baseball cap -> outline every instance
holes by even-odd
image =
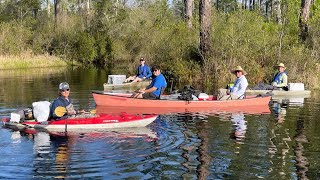
[[[63,82],[59,84],[59,90],[65,90],[70,89],[69,84],[67,82]]]

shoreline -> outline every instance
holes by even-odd
[[[23,54],[21,55],[7,55],[9,56],[0,55],[0,70],[19,69],[37,68],[56,67],[67,66],[68,64],[67,62],[58,57],[54,56],[44,55],[39,55]]]

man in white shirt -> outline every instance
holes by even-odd
[[[217,99],[220,100],[224,100],[239,99],[243,99],[244,97],[245,92],[248,85],[248,82],[245,76],[246,74],[246,73],[242,68],[241,66],[237,66],[237,69],[230,71],[237,76],[235,83],[234,81],[234,86],[225,91],[225,89],[219,89],[219,93]]]

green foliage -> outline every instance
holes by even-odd
[[[31,38],[32,33],[30,29],[26,27],[21,26],[15,22],[11,22],[9,23],[0,23],[0,54],[7,54],[7,55],[11,54],[16,55],[20,54],[20,53],[28,50],[28,43]]]
[[[120,73],[131,74],[135,73],[139,57],[145,57],[148,65],[160,65],[164,73],[172,71],[181,85],[189,84],[210,92],[216,88],[223,87],[234,80],[234,76],[229,71],[239,64],[248,72],[247,77],[251,86],[261,81],[268,83],[275,71],[274,65],[280,62],[285,63],[288,67],[289,81],[301,81],[314,88],[319,82],[319,76],[315,73],[319,68],[320,49],[319,4],[318,0],[313,7],[310,24],[310,38],[307,44],[300,44],[298,37],[299,29],[300,0],[282,0],[282,24],[278,24],[262,15],[260,11],[239,10],[236,1],[227,0],[219,1],[218,11],[213,7],[212,21],[211,44],[212,48],[211,57],[200,64],[199,42],[198,1],[195,1],[193,27],[189,29],[184,21],[184,14],[183,0],[174,0],[172,8],[163,0],[154,3],[148,0],[137,1],[137,6],[124,6],[111,0],[90,1],[92,10],[87,14],[77,10],[79,1],[65,1],[61,4],[62,8],[61,18],[56,25],[53,13],[48,16],[45,11],[39,11],[35,17],[34,10],[38,8],[36,1],[20,1],[0,4],[0,54],[18,54],[32,49],[32,53],[57,56],[72,62],[79,62],[86,65],[90,64],[107,69],[111,73]]]
[[[283,29],[283,25],[278,25],[272,22],[267,22],[255,12],[249,11],[233,12],[235,13],[223,14],[219,13],[215,15],[215,19],[212,32],[213,57],[207,61],[203,69],[208,78],[206,87],[210,84],[218,84],[218,87],[222,87],[226,84],[234,81],[234,77],[229,71],[240,64],[248,73],[247,78],[251,87],[260,82],[269,83],[276,70],[273,66],[282,61],[288,66],[287,70],[289,74],[289,82],[304,82],[308,86],[315,86],[319,76],[311,70],[316,67],[316,60],[313,55],[313,51],[308,50],[297,42],[297,34],[293,39],[291,31]],[[209,66],[214,65],[214,68]]]
[[[72,47],[72,51],[73,51],[71,58],[81,63],[86,64],[92,63],[95,58],[97,55],[96,48],[95,50],[94,45],[95,41],[94,38],[87,33],[83,32],[81,32],[77,34],[75,41]]]

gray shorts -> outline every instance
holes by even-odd
[[[148,93],[143,93],[142,95],[144,100],[145,99],[159,99],[151,92],[146,92]]]

